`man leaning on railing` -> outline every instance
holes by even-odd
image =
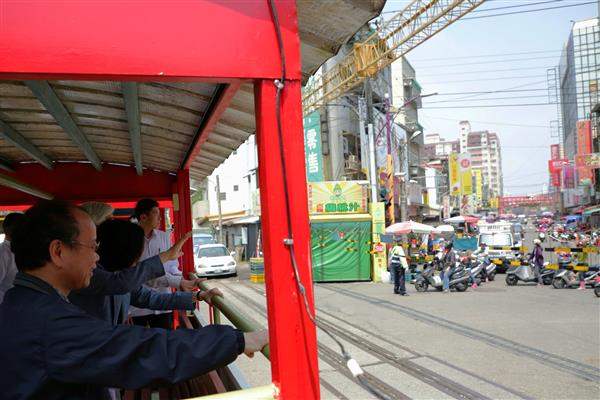
[[[229,326],[213,325],[197,330],[166,330],[123,325],[113,326],[107,322],[90,316],[69,302],[67,297],[71,291],[87,287],[98,259],[96,251],[96,227],[88,215],[80,209],[66,202],[52,200],[41,202],[29,209],[13,238],[12,246],[18,270],[13,288],[8,291],[0,308],[0,362],[3,372],[0,377],[3,399],[58,399],[71,398],[104,399],[107,395],[106,387],[134,389],[157,383],[175,383],[210,371],[232,362],[242,352],[250,356],[267,344],[267,331],[244,333]]]

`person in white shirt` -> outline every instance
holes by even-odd
[[[139,261],[142,261],[153,256],[157,255],[171,247],[171,241],[168,233],[157,229],[159,228],[161,220],[160,211],[158,202],[152,199],[142,199],[137,202],[134,213],[134,218],[136,218],[139,225],[144,229],[145,239],[144,249]],[[165,293],[170,293],[172,287],[186,291],[193,291],[197,286],[198,280],[187,280],[183,278],[177,261],[170,261],[163,264],[166,274],[162,277],[148,281],[145,285],[149,288]],[[172,329],[173,318],[172,311],[158,311],[131,307],[130,312],[134,324],[144,326],[159,328]]]
[[[0,245],[0,305],[2,302],[5,294],[13,285],[14,280],[17,273],[17,269],[14,256],[10,246],[12,235],[17,225],[25,217],[20,213],[10,213],[5,218],[3,222],[3,228],[5,235],[5,240]]]

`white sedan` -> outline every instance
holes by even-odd
[[[195,268],[198,275],[203,276],[237,275],[236,263],[233,257],[235,256],[235,252],[229,253],[226,247],[221,244],[207,244],[203,245],[200,245],[194,257]]]

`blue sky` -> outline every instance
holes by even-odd
[[[437,92],[441,95],[423,99],[423,108],[419,114],[420,123],[426,128],[425,133],[438,133],[449,140],[458,136],[458,120],[469,120],[473,130],[490,130],[498,133],[502,148],[505,194],[539,193],[548,180],[547,165],[551,143],[557,143],[557,138],[551,136],[550,121],[557,119],[556,105],[514,107],[506,104],[547,103],[546,69],[558,65],[560,52],[568,37],[572,21],[597,17],[598,5],[594,3],[580,6],[488,18],[459,21],[410,52],[407,57],[416,70],[417,78],[425,93]],[[590,0],[559,0],[551,2],[540,0],[487,0],[478,10],[534,3],[545,2],[541,4],[495,11],[472,13],[471,16],[568,5],[582,3]],[[446,93],[497,90],[537,89],[533,91],[519,91],[481,95],[442,95]],[[402,9],[409,1],[388,1],[383,12]],[[490,108],[428,108],[479,105],[507,105]],[[459,102],[446,101],[471,96]],[[394,14],[384,14],[388,18]]]

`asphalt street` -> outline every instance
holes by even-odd
[[[408,285],[409,297],[394,295],[390,284],[366,282],[315,284],[315,296],[320,327],[318,331],[320,376],[323,399],[367,399],[374,398],[355,382],[344,366],[334,342],[322,332],[323,327],[338,336],[366,371],[367,380],[390,398],[435,399],[600,399],[600,299],[595,297],[592,290],[557,289],[526,284],[508,287],[501,273],[496,280],[462,293],[442,293],[431,290],[425,293],[417,293],[412,285]],[[243,266],[237,278],[211,280],[211,284],[222,288],[226,297],[242,310],[266,327],[264,285],[249,283]],[[271,379],[268,361],[262,357],[251,359],[240,357],[236,363],[251,386],[268,384]],[[527,236],[528,243],[534,238],[531,232]]]

